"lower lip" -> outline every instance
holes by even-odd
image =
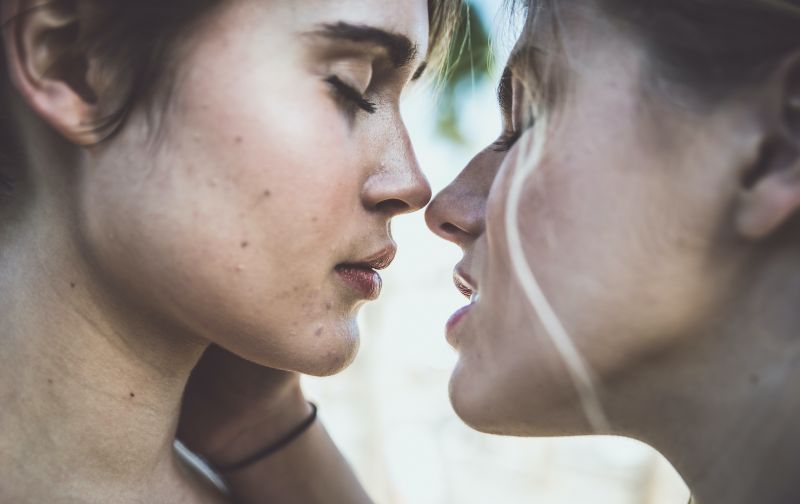
[[[335,268],[335,270],[344,283],[354,291],[362,298],[368,300],[374,300],[379,297],[382,286],[382,280],[379,274],[375,271],[369,268],[346,265],[340,265]]]
[[[455,330],[458,325],[469,312],[471,311],[474,306],[472,303],[461,308],[454,313],[447,322],[446,326],[446,330],[447,338],[451,345],[455,346]]]

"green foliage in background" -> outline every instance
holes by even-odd
[[[461,14],[461,23],[454,39],[452,50],[449,56],[439,101],[437,128],[442,136],[456,143],[465,143],[460,127],[460,112],[462,108],[465,91],[470,91],[490,76],[494,65],[491,54],[489,33],[485,22],[473,2],[468,0],[464,2]]]

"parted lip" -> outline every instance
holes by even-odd
[[[393,261],[397,252],[397,246],[393,244],[387,246],[378,252],[367,257],[356,261],[344,263],[341,265],[344,266],[367,268],[377,270],[382,270],[387,268]]]
[[[477,286],[475,282],[469,274],[465,272],[463,267],[460,265],[455,268],[453,275],[453,280],[456,287],[467,299],[470,299],[477,290]]]

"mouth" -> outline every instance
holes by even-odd
[[[388,267],[395,258],[397,249],[395,245],[390,245],[377,253],[357,261],[337,264],[334,269],[344,284],[360,298],[366,300],[374,300],[379,297],[382,287],[382,279],[377,271]]]
[[[461,308],[454,313],[447,322],[446,329],[447,340],[453,347],[457,349],[458,345],[456,334],[456,329],[459,324],[468,314],[473,309],[479,298],[476,282],[460,267],[457,267],[453,276],[454,283],[457,289],[470,301],[469,304]]]
[[[476,301],[478,296],[477,285],[470,275],[465,272],[461,267],[457,267],[453,275],[453,280],[457,290],[468,299],[472,302]]]

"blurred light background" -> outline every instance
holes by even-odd
[[[452,285],[452,268],[461,257],[458,248],[433,236],[427,229],[421,213],[396,219],[392,229],[400,248],[396,261],[384,276],[384,290],[380,300],[365,307],[361,320],[362,346],[356,362],[342,374],[325,379],[305,378],[306,391],[320,406],[320,416],[374,499],[381,504],[514,504],[519,503],[574,504],[686,504],[689,492],[670,465],[652,449],[631,440],[615,438],[529,439],[505,438],[476,433],[465,426],[451,409],[447,394],[449,376],[457,357],[444,338],[444,324],[451,313],[467,302]],[[404,114],[421,164],[436,192],[448,184],[475,153],[496,138],[501,128],[494,92],[504,60],[516,36],[505,15],[500,14],[501,0],[475,0],[471,2],[473,43],[465,45],[444,98],[436,98],[431,89],[410,90],[404,104]],[[488,65],[484,30],[491,32],[496,64]]]

